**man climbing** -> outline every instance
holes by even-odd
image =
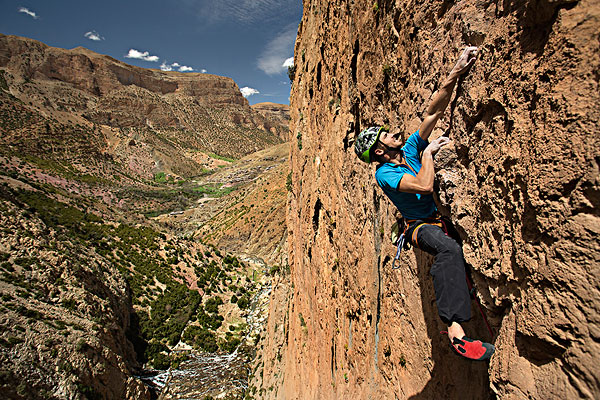
[[[375,177],[378,184],[401,213],[408,227],[404,234],[412,244],[436,257],[430,270],[433,280],[439,316],[448,327],[448,335],[452,346],[458,354],[473,360],[488,360],[495,351],[494,345],[467,337],[460,323],[471,320],[471,302],[466,277],[464,260],[461,247],[456,240],[445,234],[433,197],[434,169],[433,157],[441,147],[449,143],[449,139],[443,136],[428,144],[428,139],[434,127],[448,106],[454,87],[459,77],[467,72],[476,59],[477,47],[467,47],[427,109],[425,117],[417,131],[410,136],[404,144],[399,140],[400,133],[393,134],[380,127],[371,127],[362,131],[355,142],[355,150],[361,161],[378,163]]]

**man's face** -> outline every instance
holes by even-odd
[[[388,149],[389,150],[399,150],[402,146],[403,144],[400,139],[400,133],[393,134],[389,132],[382,132],[379,137],[379,141],[385,145]]]

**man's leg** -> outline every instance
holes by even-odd
[[[431,225],[422,225],[417,232],[417,241],[420,248],[436,257],[430,270],[433,280],[439,316],[448,326],[448,335],[451,343],[456,352],[463,356],[473,360],[488,360],[495,350],[493,345],[466,337],[460,322],[467,322],[471,317],[471,301],[466,280],[466,274],[464,260],[461,246],[453,239],[446,235],[441,228]]]
[[[430,270],[433,280],[439,316],[448,326],[453,338],[457,334],[460,339],[462,329],[458,330],[455,323],[468,321],[471,317],[471,301],[467,284],[464,260],[461,247],[455,240],[446,235],[441,228],[433,225],[422,225],[417,232],[417,242],[421,249],[435,256],[434,262]]]

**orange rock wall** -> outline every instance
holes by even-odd
[[[291,298],[274,295],[273,316],[287,312],[284,321],[270,321],[264,354],[262,398],[309,399],[558,398],[600,398],[599,371],[600,308],[599,129],[600,4],[597,0],[567,1],[450,2],[380,1],[312,1],[304,1],[304,12],[295,49],[295,72],[291,100],[291,165],[293,186],[288,212],[290,279]],[[390,269],[395,249],[388,238],[396,210],[373,181],[374,167],[359,162],[352,149],[355,136],[368,125],[385,124],[406,136],[415,131],[428,104],[466,44],[480,46],[480,58],[463,81],[432,137],[447,133],[454,143],[436,156],[440,209],[454,220],[465,242],[464,252],[495,335],[491,338],[473,301],[473,320],[465,326],[468,334],[493,342],[498,350],[489,364],[465,361],[454,354],[439,331],[445,328],[437,315],[429,269],[433,258],[415,249],[402,254],[400,270]]]

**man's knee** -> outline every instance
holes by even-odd
[[[443,251],[448,253],[451,254],[462,257],[462,247],[453,239],[447,236],[446,237],[443,241]]]

